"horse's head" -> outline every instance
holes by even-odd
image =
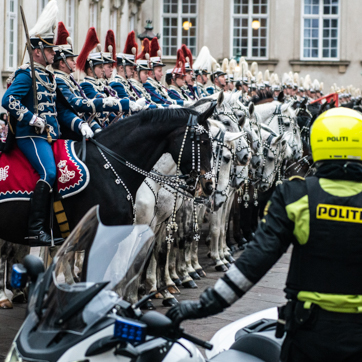
[[[263,127],[261,133],[262,131],[263,147],[263,158],[261,172],[261,179],[259,188],[263,192],[267,191],[273,184],[276,176],[280,170],[282,163],[284,159],[286,150],[288,146],[287,141],[283,135],[277,135],[272,131],[270,132],[267,128]]]
[[[193,194],[202,193],[210,196],[214,188],[214,183],[212,171],[212,145],[209,134],[209,127],[207,119],[212,115],[215,107],[215,102],[209,102],[207,110],[200,114],[194,111],[190,111],[186,122],[183,126],[178,128],[177,131],[171,134],[169,142],[170,146],[168,152],[170,152],[179,169],[184,176],[183,177],[186,181],[187,187],[187,191]],[[168,121],[172,122],[172,118]]]

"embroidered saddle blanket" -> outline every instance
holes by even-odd
[[[16,145],[10,153],[0,155],[0,202],[13,201],[29,201],[32,195],[36,184],[39,179],[39,175],[31,165],[25,156]],[[66,140],[58,140],[52,145],[57,171],[56,184],[58,192],[63,198],[69,197],[80,192],[85,189],[89,182],[90,177],[88,169],[84,163],[76,156],[74,149],[74,141]]]

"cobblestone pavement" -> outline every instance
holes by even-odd
[[[238,319],[255,312],[282,304],[285,300],[283,290],[290,259],[290,251],[279,260],[279,261],[264,277],[258,284],[241,299],[223,313],[209,318],[192,321],[187,321],[183,323],[185,331],[198,337],[205,340],[210,340],[213,335],[221,328],[230,323]],[[26,305],[16,304],[12,310],[0,310],[0,362],[4,359],[13,339],[21,325],[24,318]],[[181,294],[176,296],[179,301],[188,299],[197,300],[200,294],[206,287],[214,285],[219,277],[222,276],[222,272],[216,272],[212,263],[206,256],[206,245],[200,245],[200,260],[202,265],[207,273],[207,277],[197,281],[198,289],[185,289],[181,287]],[[168,309],[162,306],[161,300],[154,300],[154,304],[159,312],[166,313]],[[238,252],[235,257],[242,253]]]

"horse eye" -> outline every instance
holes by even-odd
[[[272,157],[268,156],[267,159],[272,162],[273,160],[274,162],[274,157]]]
[[[223,158],[225,163],[229,163],[230,162],[230,158],[225,156]]]
[[[225,126],[230,126],[230,122],[229,121],[224,121],[223,124],[227,125]]]
[[[287,128],[288,127],[290,126],[290,122],[284,122],[284,124]]]

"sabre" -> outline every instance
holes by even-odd
[[[29,59],[30,61],[32,80],[33,98],[34,114],[37,118],[38,116],[38,101],[37,94],[36,79],[34,63],[33,56],[33,50],[31,45],[29,33],[25,16],[22,5],[20,7],[21,15],[24,28],[26,36],[26,44],[27,50],[29,54]],[[52,141],[50,134],[49,126],[46,124],[47,139],[48,143],[51,143]],[[36,127],[36,132],[39,133],[39,129],[40,128]]]
[[[27,50],[29,54],[31,70],[32,80],[33,95],[34,113],[37,117],[38,115],[38,102],[37,95],[36,80],[34,64],[34,61],[32,56],[33,52],[31,44],[26,20],[22,5],[20,7],[21,15],[27,40],[26,43]]]

